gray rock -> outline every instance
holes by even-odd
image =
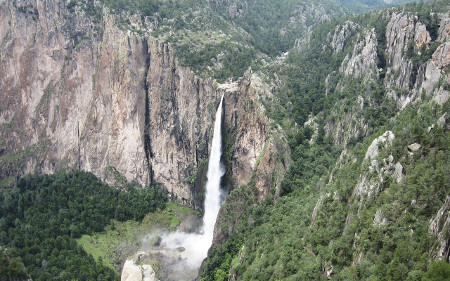
[[[450,65],[450,42],[445,42],[439,46],[433,54],[432,57],[432,61],[435,66],[440,70],[444,70],[448,68]]]
[[[386,225],[387,223],[387,218],[384,217],[380,208],[376,213],[374,219],[374,225]]]
[[[450,252],[450,241],[447,239],[448,235],[448,230],[450,226],[450,196],[447,195],[445,202],[439,210],[434,219],[432,219],[430,224],[428,233],[437,237],[439,242],[435,258],[438,260],[447,260]]]
[[[370,160],[377,157],[379,152],[379,146],[381,145],[386,147],[392,145],[393,141],[395,138],[395,136],[392,131],[386,131],[384,134],[377,138],[373,140],[372,144],[369,147],[364,158]]]
[[[331,278],[334,273],[334,269],[332,265],[331,266],[327,268],[326,272],[327,276],[328,279],[332,279]]]
[[[142,273],[140,267],[135,264],[134,263],[132,260],[126,260],[126,261],[122,270],[121,279],[121,281],[142,281]]]
[[[425,25],[419,22],[417,22],[415,28],[415,37],[414,35],[415,42],[417,49],[419,49],[425,44],[427,44],[431,42],[431,38],[427,30]]]
[[[408,149],[409,151],[414,152],[419,151],[417,150],[421,149],[421,145],[417,143],[413,143],[413,144],[408,145]]]
[[[394,159],[393,155],[392,154],[388,156],[388,159],[389,163],[392,163]]]
[[[356,24],[350,21],[346,21],[341,27],[341,25],[337,26],[331,40],[331,45],[335,52],[341,52],[343,49],[347,38],[357,26]]]
[[[156,274],[151,265],[147,265],[147,264],[140,266],[136,264],[131,260],[126,260],[126,261],[123,268],[121,276],[121,281],[158,281]]]
[[[375,32],[374,28],[370,30],[366,30],[364,35],[361,41],[357,42],[354,47],[351,57],[346,57],[341,64],[340,71],[349,76],[357,77],[361,76],[370,77],[377,77],[378,73],[378,69],[376,65],[377,59],[377,41]]]
[[[402,181],[403,177],[403,169],[402,165],[398,162],[394,165],[393,179],[394,179],[396,183],[400,183]]]

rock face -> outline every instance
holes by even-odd
[[[323,50],[331,51],[335,54],[341,54],[344,58],[341,63],[338,76],[339,82],[335,85],[331,82],[334,74],[330,74],[324,82],[327,88],[325,93],[336,91],[343,91],[350,85],[349,80],[356,80],[361,89],[360,95],[354,98],[353,105],[343,112],[340,108],[346,106],[345,102],[337,105],[334,113],[324,127],[326,135],[332,137],[336,145],[347,146],[351,140],[366,136],[370,130],[367,120],[361,117],[364,113],[374,102],[374,92],[369,83],[382,84],[389,98],[396,101],[400,110],[410,103],[420,102],[424,98],[430,98],[442,106],[449,98],[449,90],[450,76],[448,72],[450,65],[450,44],[448,40],[450,32],[450,19],[448,14],[438,14],[439,26],[436,38],[431,38],[430,33],[424,23],[420,22],[413,14],[395,12],[391,14],[385,12],[382,17],[387,20],[385,36],[378,34],[379,30],[348,21],[336,26],[327,36],[329,44],[323,46]],[[385,37],[386,45],[381,46],[377,39]],[[427,51],[429,52],[426,58],[420,55]],[[379,57],[382,52],[384,57]]]
[[[0,106],[0,177],[2,184],[14,182],[14,176],[33,172],[50,173],[63,167],[90,171],[111,184],[121,185],[122,178],[147,186],[153,183],[162,183],[168,190],[171,197],[187,205],[200,209],[215,112],[221,96],[225,94],[225,113],[224,126],[233,145],[229,147],[230,163],[229,171],[230,186],[246,183],[257,166],[258,158],[269,164],[256,172],[258,186],[263,194],[276,180],[271,171],[278,163],[274,155],[275,147],[267,127],[268,120],[262,117],[263,108],[257,106],[258,97],[266,92],[257,78],[250,75],[240,80],[231,88],[222,88],[212,81],[197,78],[188,68],[179,66],[175,58],[175,49],[150,37],[146,29],[138,24],[133,26],[141,32],[119,29],[113,16],[98,1],[68,9],[62,1],[9,1],[0,2],[0,93],[2,102]]]
[[[386,131],[384,134],[377,138],[373,140],[366,153],[364,159],[370,160],[375,158],[378,156],[379,152],[379,147],[384,146],[382,147],[386,147],[392,144],[395,138],[395,135],[391,132],[393,131]]]
[[[449,262],[450,254],[450,249],[449,234],[448,230],[450,226],[450,196],[447,196],[445,202],[438,212],[435,218],[431,221],[429,229],[429,234],[434,235],[438,238],[439,244],[437,251],[435,254],[435,259],[439,260],[443,260]]]
[[[343,51],[345,43],[346,38],[355,30],[356,26],[356,24],[350,21],[347,21],[342,25],[337,26],[332,36],[330,33],[328,37],[330,42],[331,39],[331,45],[333,49],[335,52],[339,52]]]
[[[378,70],[376,66],[377,54],[377,41],[375,32],[374,28],[370,30],[366,30],[359,42],[355,45],[351,57],[347,55],[341,65],[340,71],[344,73],[348,76],[359,77],[365,75],[367,79],[370,78],[376,78],[378,75]]]
[[[420,95],[424,93],[432,97],[437,103],[442,104],[448,100],[448,91],[443,88],[438,82],[442,79],[449,81],[449,75],[444,73],[449,64],[450,56],[449,42],[444,42],[448,36],[448,31],[450,27],[448,14],[439,14],[439,27],[437,37],[433,42],[424,24],[415,20],[413,15],[400,13],[392,15],[386,29],[386,37],[387,43],[386,54],[387,64],[385,84],[387,88],[391,91],[391,96],[398,100],[399,105],[403,108],[409,103],[421,99]],[[421,50],[430,48],[431,43],[440,45],[436,49],[432,54],[432,58],[421,65],[414,65],[413,60],[408,53],[413,46],[419,55]],[[400,93],[397,89],[407,89],[410,91]]]
[[[135,180],[144,185],[151,184],[144,145],[143,133],[145,126],[145,93],[146,59],[149,54],[147,40],[133,36],[128,36],[115,27],[113,18],[105,12],[102,26],[91,24],[82,10],[67,19],[63,14],[69,14],[62,2],[30,1],[6,1],[1,4],[2,29],[1,56],[1,89],[2,99],[7,101],[1,105],[1,117],[2,145],[7,154],[16,155],[28,150],[30,152],[21,159],[21,163],[11,163],[9,171],[2,164],[2,177],[21,172],[28,173],[36,171],[46,173],[65,167],[88,170],[105,179],[108,166],[114,166],[129,180]],[[27,13],[20,12],[16,6],[37,11],[37,15],[32,17]]]
[[[391,176],[397,183],[401,182],[402,178],[403,169],[402,165],[398,162],[394,164],[394,158],[391,154],[386,158],[378,160],[380,152],[386,149],[392,145],[395,138],[395,135],[390,131],[386,131],[385,133],[377,138],[375,138],[367,150],[364,160],[364,173],[361,173],[356,185],[353,191],[353,195],[360,200],[360,207],[364,198],[376,195],[381,191],[383,182],[387,176]]]

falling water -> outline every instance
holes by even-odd
[[[202,228],[196,233],[187,233],[179,231],[160,235],[162,239],[160,247],[154,250],[164,254],[167,257],[173,257],[176,261],[169,263],[170,271],[175,275],[165,280],[187,280],[194,279],[203,260],[207,257],[207,253],[212,244],[215,222],[222,202],[220,185],[221,179],[225,172],[224,167],[221,162],[222,146],[221,132],[223,95],[216,113],[214,129],[208,167],[203,222]],[[181,252],[176,249],[183,249]]]
[[[222,114],[222,107],[223,95],[217,110],[210,156],[209,161],[207,176],[206,192],[204,208],[203,227],[204,242],[211,246],[212,242],[215,223],[220,207],[221,202],[220,197],[221,197],[220,184],[221,179],[225,172],[224,168],[220,160],[222,152],[221,122]]]

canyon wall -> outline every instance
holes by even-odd
[[[202,197],[215,112],[221,96],[225,94],[225,137],[227,141],[228,187],[238,186],[249,181],[254,170],[258,187],[264,195],[273,186],[279,186],[279,179],[271,175],[275,167],[284,171],[286,163],[281,163],[276,154],[277,147],[268,127],[270,120],[264,117],[264,108],[258,104],[259,97],[271,93],[258,77],[250,73],[236,82],[220,85],[210,79],[200,79],[189,69],[178,64],[175,55],[177,51],[168,44],[160,42],[151,37],[149,28],[137,18],[128,15],[128,26],[96,1],[69,7],[62,1],[1,1],[0,6],[0,132],[0,180],[3,187],[12,185],[19,176],[30,173],[49,173],[66,168],[90,171],[107,182],[120,187],[126,182],[135,182],[144,186],[156,183],[164,185],[172,198],[196,208],[201,208]]]

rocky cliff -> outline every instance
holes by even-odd
[[[230,85],[219,85],[211,80],[198,78],[188,68],[177,65],[176,50],[169,45],[153,39],[149,34],[152,26],[131,15],[115,16],[99,2],[85,2],[70,6],[63,1],[11,1],[0,3],[0,91],[2,102],[0,106],[0,174],[2,187],[14,182],[16,177],[29,173],[49,173],[66,168],[90,171],[108,182],[121,186],[125,180],[146,186],[155,183],[163,184],[173,198],[200,209],[215,110],[221,95],[225,95],[225,125],[228,140],[229,186],[237,186],[247,182],[255,169],[259,188],[266,193],[276,180],[272,172],[277,164],[274,141],[270,137],[268,122],[257,102],[259,96],[267,92],[256,76],[249,75]],[[258,170],[258,160],[269,164]]]
[[[346,147],[370,135],[371,129],[377,125],[370,121],[375,116],[363,113],[374,107],[382,105],[383,109],[375,118],[381,119],[379,114],[387,115],[393,121],[409,105],[425,108],[433,108],[437,111],[434,115],[421,109],[415,110],[422,120],[429,118],[426,133],[432,135],[434,128],[442,128],[448,131],[448,120],[446,110],[449,98],[449,90],[450,76],[448,72],[449,66],[450,50],[448,40],[450,26],[449,13],[436,13],[427,18],[416,13],[384,11],[381,17],[386,23],[385,28],[364,27],[355,22],[348,21],[337,26],[333,32],[328,34],[335,54],[344,51],[345,47],[354,43],[354,47],[345,56],[339,69],[341,77],[336,86],[337,91],[343,91],[347,95],[337,103],[348,108],[331,109],[331,115],[326,118],[325,133],[333,139],[335,144]],[[408,190],[413,188],[412,175],[414,171],[411,167],[418,162],[427,160],[417,159],[418,155],[425,157],[436,157],[433,150],[423,152],[423,138],[408,138],[402,132],[402,139],[398,139],[390,129],[397,126],[400,121],[388,123],[389,130],[375,137],[365,152],[365,156],[358,168],[358,177],[354,185],[350,199],[352,203],[345,220],[345,232],[354,219],[361,217],[364,209],[385,192],[391,182]],[[449,245],[446,230],[448,219],[445,214],[448,207],[448,197],[443,187],[441,196],[442,206],[430,222],[428,233],[438,240],[437,246],[431,247],[430,254],[433,259],[448,260]],[[342,153],[335,167],[340,173],[349,162],[356,162],[356,155],[348,155],[346,148]],[[391,224],[383,213],[388,211],[380,209],[376,211],[373,221],[374,226]],[[332,193],[328,192],[318,198],[312,214],[312,226],[325,198],[332,199]],[[414,126],[414,119],[402,123],[404,133]],[[333,185],[340,176],[332,172],[327,185]],[[407,150],[408,157],[394,157],[394,151]],[[359,257],[354,257],[353,264],[359,264],[363,254]],[[351,96],[355,91],[355,83],[359,83],[360,91],[356,91],[357,95]],[[416,198],[409,203],[417,208]],[[397,147],[392,150],[393,142]],[[377,100],[384,99],[383,103]]]
[[[430,100],[442,106],[449,98],[449,89],[450,77],[448,73],[450,53],[450,46],[447,40],[449,35],[450,25],[448,13],[439,13],[434,15],[435,25],[431,27],[428,19],[425,26],[425,20],[412,13],[393,11],[380,11],[377,20],[381,23],[375,27],[348,20],[344,23],[337,26],[327,37],[331,44],[323,46],[324,50],[330,49],[334,55],[344,56],[338,72],[330,73],[325,83],[328,91],[333,91],[345,93],[352,92],[356,87],[360,88],[358,95],[340,102],[328,119],[325,125],[326,134],[331,136],[336,144],[341,144],[345,146],[354,139],[367,136],[371,129],[371,125],[366,114],[368,109],[378,103],[386,96],[381,97],[381,92],[387,92],[388,102],[395,101],[396,105],[389,105],[393,111],[404,108],[411,103],[419,103]],[[332,75],[338,82],[333,86],[328,81]],[[384,114],[389,114],[389,108],[384,108]]]
[[[416,188],[417,173],[435,173],[445,166],[445,161],[436,166],[436,170],[420,168],[421,172],[416,168],[423,163],[438,161],[438,144],[433,143],[430,149],[423,148],[429,143],[419,134],[428,134],[430,139],[436,137],[435,127],[448,133],[449,124],[447,118],[450,76],[448,72],[450,53],[448,38],[450,27],[448,13],[436,13],[427,18],[417,13],[394,11],[383,11],[379,19],[385,21],[385,28],[364,26],[357,22],[348,21],[336,27],[327,37],[331,42],[330,46],[324,45],[324,49],[332,48],[334,55],[341,53],[345,55],[341,63],[335,90],[327,84],[327,91],[344,93],[341,101],[337,101],[338,106],[325,119],[325,133],[335,144],[347,148],[357,144],[352,153],[344,149],[329,176],[324,192],[320,193],[311,214],[311,228],[316,229],[316,218],[334,203],[340,200],[338,189],[331,188],[334,184],[340,185],[347,168],[353,165],[352,172],[355,176],[344,201],[347,207],[342,237],[349,233],[354,236],[352,248],[356,250],[351,258],[352,266],[359,266],[366,258],[367,250],[363,249],[365,229],[361,232],[361,226],[354,227],[356,221],[361,224],[370,212],[372,228],[396,227],[398,222],[394,220],[389,205],[383,205],[384,196],[397,192],[395,188],[410,193]],[[426,226],[430,239],[436,239],[435,244],[426,249],[432,260],[443,260],[448,262],[449,253],[448,236],[448,188],[433,181],[427,188],[435,193],[438,211],[427,215],[429,219]],[[429,207],[430,202],[419,202],[420,195],[432,197],[424,191],[423,194],[416,193],[401,210],[403,216],[411,215],[417,209]],[[370,121],[375,118],[382,121],[380,114],[388,115],[381,128],[389,129],[372,137],[370,132],[381,124]],[[362,145],[367,148],[355,153],[364,137],[368,137],[373,140]],[[381,105],[382,110],[374,116],[366,112]],[[398,116],[415,116],[422,122],[420,130],[415,119]],[[317,117],[311,117],[308,124],[314,124]],[[432,114],[427,108],[433,108],[436,112]],[[395,135],[390,129],[394,128],[398,131]],[[416,230],[410,229],[411,237]],[[398,204],[397,197],[391,201]],[[334,247],[331,241],[329,247]]]

